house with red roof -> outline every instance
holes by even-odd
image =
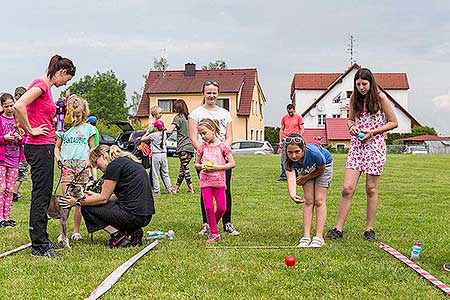
[[[301,114],[304,120],[305,131],[304,136],[307,143],[314,143],[317,139],[321,139],[322,144],[329,144],[337,148],[349,147],[350,134],[348,134],[347,123],[350,97],[353,91],[353,83],[354,75],[361,66],[354,64],[345,73],[296,73],[293,78],[291,85],[291,102],[296,105],[297,112]],[[374,73],[375,80],[380,88],[386,95],[391,103],[398,120],[399,126],[391,132],[406,133],[411,132],[412,127],[421,125],[408,111],[408,95],[409,85],[406,73]]]
[[[220,88],[220,92],[217,104],[230,111],[233,121],[233,134],[234,140],[264,140],[264,110],[266,100],[258,80],[258,74],[256,69],[234,69],[212,70],[196,70],[195,64],[187,63],[184,70],[149,71],[144,90],[135,118],[144,126],[148,123],[150,108],[156,105],[161,106],[163,113],[162,120],[167,124],[171,123],[175,114],[173,110],[173,103],[178,99],[184,99],[190,111],[202,104],[202,96],[201,91],[204,80],[218,81]]]

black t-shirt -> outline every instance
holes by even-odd
[[[134,215],[141,216],[147,216],[155,214],[153,197],[150,187],[149,177],[141,164],[133,161],[125,157],[119,157],[110,162],[105,171],[102,179],[115,181],[116,185],[114,192],[118,199],[117,202],[120,208]]]

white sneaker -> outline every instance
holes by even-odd
[[[209,235],[210,229],[209,225],[206,223],[205,222],[202,226],[202,228],[198,233],[198,235]]]
[[[318,248],[322,247],[325,243],[324,239],[320,238],[321,237],[314,236],[309,246],[310,247],[314,248]]]
[[[240,235],[240,232],[236,230],[232,223],[226,223],[224,227],[224,231],[233,236],[237,236]]]
[[[298,246],[296,247],[306,248],[304,247],[309,247],[311,242],[311,238],[309,237],[302,237],[299,242]]]

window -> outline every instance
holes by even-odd
[[[253,140],[254,138],[254,131],[255,130],[251,129],[251,138],[249,139]]]
[[[174,106],[174,102],[177,100],[175,99],[158,99],[158,106],[161,107],[163,113],[172,113],[174,112],[173,108]]]
[[[325,121],[326,115],[324,114],[319,114],[318,117],[318,126],[320,127],[324,127],[325,125]]]
[[[332,103],[340,103],[340,93],[336,95],[336,96],[332,101]]]
[[[341,114],[334,114],[333,113],[332,118],[341,118]]]
[[[229,102],[230,102],[228,98],[218,98],[216,102],[216,105],[221,107],[229,111],[230,109]]]
[[[239,149],[240,147],[240,142],[233,142],[231,145],[231,149],[234,150]]]
[[[256,138],[254,139],[259,140],[259,130],[256,130]]]
[[[336,148],[337,152],[344,152],[345,150],[345,144],[336,144]]]
[[[253,142],[241,142],[240,145],[240,149],[246,149],[255,148],[255,143]]]

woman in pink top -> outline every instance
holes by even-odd
[[[47,74],[33,81],[28,88],[27,92],[15,103],[14,107],[16,112],[16,116],[28,133],[28,135],[25,146],[25,156],[31,168],[32,192],[30,211],[30,235],[32,243],[32,256],[57,257],[62,255],[55,252],[56,246],[49,240],[47,230],[47,211],[52,194],[54,174],[54,163],[55,131],[53,119],[55,115],[56,109],[51,92],[51,86],[59,87],[65,85],[75,75],[76,69],[71,60],[54,54],[49,63]]]
[[[199,122],[198,131],[204,142],[197,149],[197,154],[195,164],[196,169],[200,170],[200,184],[204,205],[206,212],[207,220],[210,230],[207,242],[211,243],[221,240],[218,230],[217,223],[226,211],[226,198],[225,194],[226,184],[226,171],[235,167],[235,163],[230,147],[221,142],[217,137],[220,131],[218,120],[203,119]],[[214,211],[213,197],[216,199],[216,211]]]

